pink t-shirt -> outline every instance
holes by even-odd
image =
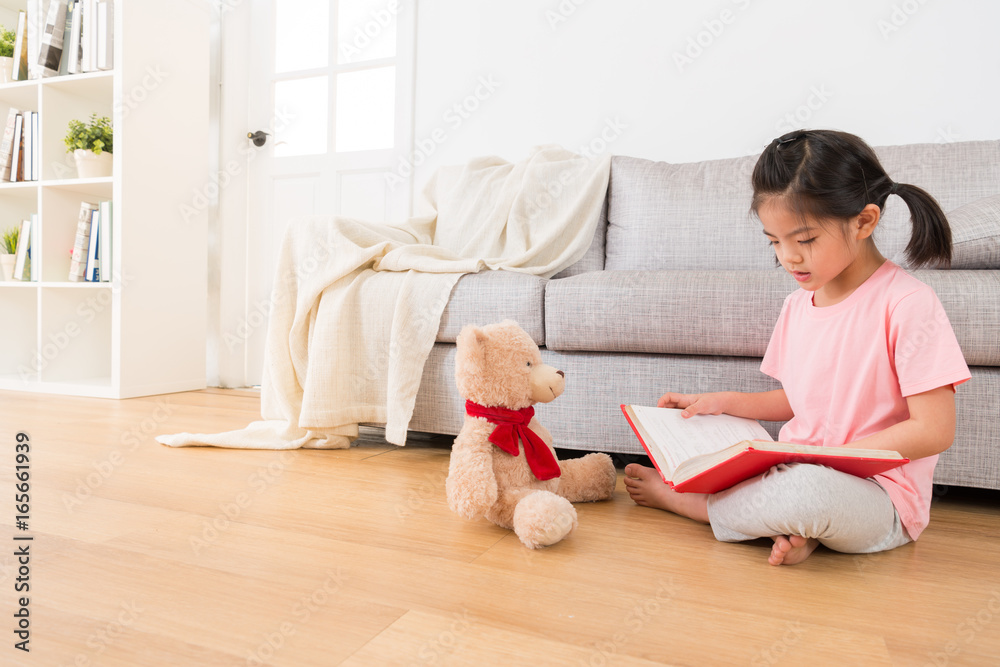
[[[829,307],[815,307],[812,302],[813,292],[800,289],[787,296],[761,366],[761,371],[781,382],[794,415],[778,435],[781,441],[823,446],[844,446],[909,418],[906,397],[947,385],[957,386],[971,377],[947,316],[933,290],[888,260],[845,300]],[[874,477],[887,491],[911,539],[916,539],[928,523],[934,469],[938,455],[919,459]]]

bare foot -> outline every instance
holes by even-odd
[[[774,543],[768,562],[773,565],[793,565],[803,562],[816,549],[819,544],[818,540],[795,535],[783,536],[773,536]]]
[[[676,493],[663,481],[656,469],[635,464],[629,464],[625,469],[624,483],[630,496],[637,505],[665,510],[704,523],[709,523],[707,508],[707,494]]]

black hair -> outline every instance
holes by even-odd
[[[911,236],[905,252],[909,264],[915,267],[930,264],[949,265],[952,248],[950,228],[945,215],[937,201],[926,191],[914,185],[894,183],[880,163],[874,150],[860,138],[848,133],[829,130],[800,130],[791,132],[775,139],[764,149],[755,166],[752,175],[753,198],[750,211],[756,215],[761,205],[772,197],[782,197],[791,210],[804,218],[824,224],[831,221],[845,222],[861,213],[867,204],[876,204],[882,213],[889,195],[893,193],[903,199],[910,211],[912,226]]]

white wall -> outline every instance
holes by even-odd
[[[416,162],[415,188],[418,192],[438,165],[461,163],[474,156],[494,153],[514,162],[541,143],[677,162],[752,154],[791,126],[830,127],[855,132],[874,145],[1000,138],[1000,39],[1000,3],[993,0],[706,0],[417,0],[413,155],[401,157],[396,173],[405,176]],[[255,299],[247,297],[247,182],[245,173],[220,194],[220,221],[213,237],[213,317],[219,321],[212,340],[211,379],[246,377],[247,362],[220,344],[220,332],[235,331],[252,316]],[[254,125],[246,120],[249,52],[254,43],[249,14],[253,3],[225,1],[223,42],[230,57],[223,60],[221,136],[238,143]],[[400,0],[402,12],[414,9],[414,0]]]
[[[678,162],[753,154],[775,136],[794,127],[823,127],[850,131],[876,145],[1000,138],[1000,39],[1000,3],[989,0],[842,0],[836,3],[795,0],[718,0],[711,2],[628,0],[421,0],[418,7],[415,112],[415,181],[418,192],[437,165],[463,162],[471,156],[494,153],[512,161],[522,158],[533,144],[557,143],[576,150],[589,145],[617,154]]]

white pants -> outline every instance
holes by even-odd
[[[815,539],[829,548],[844,553],[868,553],[892,549],[910,541],[886,491],[875,480],[861,478],[818,465],[804,464],[781,465],[772,468],[761,477],[748,480],[708,498],[708,512],[713,532],[718,540],[732,542],[781,535],[796,535]]]

